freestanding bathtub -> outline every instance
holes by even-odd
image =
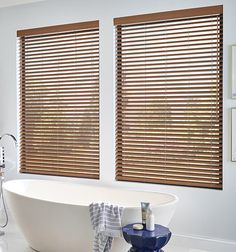
[[[122,225],[135,222],[141,222],[141,217],[140,202],[143,201],[151,203],[156,222],[167,226],[174,213],[176,204],[178,199],[175,195],[159,193],[154,193],[126,190],[104,187],[87,186],[64,182],[41,180],[21,179],[23,180],[12,180],[4,183],[3,187],[8,207],[9,207],[15,221],[18,225],[29,245],[34,249],[41,252],[92,252],[93,232],[90,222],[88,207],[91,202],[105,202],[119,205],[124,207],[124,211],[122,219]],[[126,252],[129,247],[122,238],[115,238],[113,245],[112,252]]]

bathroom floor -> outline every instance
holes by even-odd
[[[226,244],[222,242],[215,242],[198,239],[188,238],[179,237],[173,236],[169,244],[165,248],[164,252],[220,252],[224,251],[231,252],[236,252],[236,244]],[[0,237],[0,252],[35,252],[29,246],[16,226],[11,220],[9,224],[4,230],[6,235]],[[126,252],[125,250],[120,252]],[[64,252],[69,252],[68,250]],[[84,252],[86,251],[81,251]]]
[[[27,243],[18,229],[12,222],[9,222],[8,226],[6,228],[2,229],[5,233],[4,235],[0,236],[0,252],[32,252],[35,250],[30,249]]]

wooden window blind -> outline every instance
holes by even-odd
[[[222,189],[222,102],[223,46],[223,6],[218,6],[200,8],[117,18],[113,19],[116,30],[116,168],[116,180],[213,188]]]
[[[24,173],[28,173],[69,176],[99,179],[99,22],[97,21],[79,23],[24,30],[21,30],[16,33],[19,38],[20,92],[20,132],[21,136],[20,153],[20,171]]]

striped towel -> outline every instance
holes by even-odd
[[[123,207],[116,206],[104,203],[93,203],[89,205],[90,216],[93,228],[95,232],[95,235],[93,245],[93,252],[107,252],[111,251],[112,242],[114,237],[122,237],[121,223],[121,219],[123,211]]]

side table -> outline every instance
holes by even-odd
[[[162,249],[168,242],[170,240],[171,234],[170,230],[166,227],[156,224],[155,225],[155,230],[153,231],[141,230],[134,230],[133,228],[133,224],[128,224],[122,228],[123,235],[126,241],[127,242],[132,245],[132,246],[128,252],[164,252]]]

